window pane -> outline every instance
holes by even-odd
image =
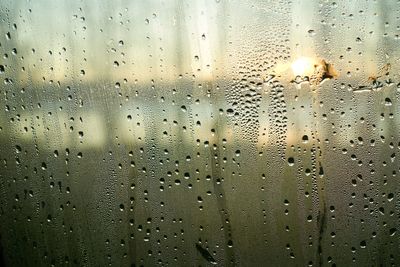
[[[398,1],[267,1],[263,0],[207,1],[59,1],[0,1],[0,94],[0,265],[15,266],[208,266],[214,264],[220,266],[395,266],[400,264],[398,227],[400,215],[399,151],[400,105],[399,49],[400,7]]]

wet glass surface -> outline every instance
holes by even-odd
[[[0,1],[0,245],[0,263],[10,266],[361,266],[396,266],[400,264],[399,220],[400,216],[399,150],[400,146],[400,88],[399,63],[400,4],[396,1],[199,1],[9,1]]]

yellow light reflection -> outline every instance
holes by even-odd
[[[302,57],[298,59],[297,59],[291,66],[293,72],[295,76],[309,76],[313,74],[314,68],[314,62],[310,58]]]

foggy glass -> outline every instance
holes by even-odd
[[[400,220],[400,150],[400,70],[399,65],[400,3],[394,0],[382,1],[277,1],[267,0],[165,1],[0,1],[0,265],[11,266],[373,266],[400,266],[399,224]]]

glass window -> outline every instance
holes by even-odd
[[[400,6],[398,1],[353,0],[349,1],[196,0],[146,1],[0,1],[0,265],[14,266],[400,266],[399,220],[400,216],[400,135],[400,91],[399,60]]]

